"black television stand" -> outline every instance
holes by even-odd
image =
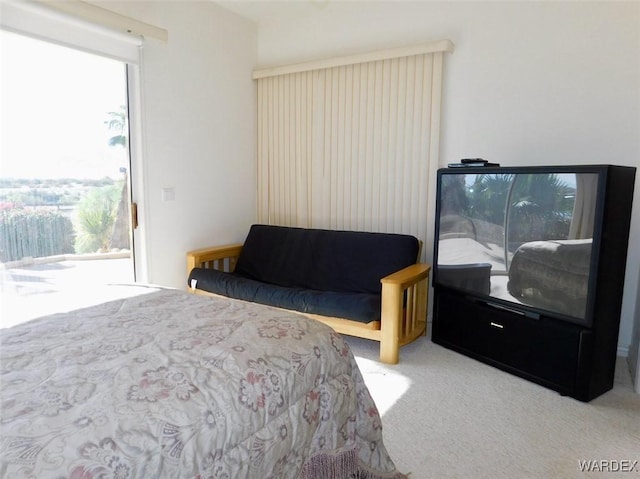
[[[568,322],[542,316],[534,318],[503,308],[496,308],[491,305],[446,288],[436,287],[434,293],[434,313],[438,319],[433,322],[432,341],[451,349],[579,400],[586,401],[612,388],[616,354],[603,354],[604,350],[594,351],[593,332],[589,329]],[[608,373],[593,375],[592,360],[600,361],[600,368]]]

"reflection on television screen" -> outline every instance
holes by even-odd
[[[585,317],[599,174],[591,173],[541,173],[494,173],[442,174],[439,198],[439,235],[436,261],[438,266],[437,283],[581,319]]]

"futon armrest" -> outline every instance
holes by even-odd
[[[403,290],[420,281],[427,278],[430,270],[430,265],[425,263],[416,263],[389,275],[381,279],[383,290],[385,285],[390,285],[399,286],[401,290]]]
[[[187,274],[189,274],[193,268],[208,268],[217,269],[223,271],[233,271],[243,246],[242,244],[232,244],[228,245],[203,248],[187,252]]]
[[[389,275],[381,279],[382,286],[381,305],[381,342],[380,357],[381,361],[390,364],[396,364],[399,359],[399,346],[415,339],[426,332],[427,308],[427,289],[428,276],[431,268],[429,264],[417,263]]]

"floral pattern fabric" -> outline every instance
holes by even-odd
[[[402,478],[383,446],[380,417],[353,357],[343,338],[321,323],[290,313],[256,304],[222,298],[203,297],[169,288],[68,313],[44,317],[0,332],[0,478],[58,478],[81,479],[114,478],[191,478],[196,479],[283,478]]]

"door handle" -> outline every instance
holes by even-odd
[[[132,229],[136,229],[138,226],[138,210],[137,203],[132,201],[131,206],[131,223]]]

